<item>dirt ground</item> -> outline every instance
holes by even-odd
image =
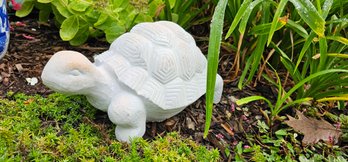
[[[8,52],[4,58],[0,62],[0,98],[11,98],[6,94],[10,91],[17,93],[23,93],[31,95],[37,94],[45,96],[53,92],[43,85],[40,77],[42,69],[51,56],[56,52],[62,50],[75,50],[81,52],[91,59],[95,55],[100,53],[108,49],[109,44],[102,40],[92,39],[82,46],[78,47],[71,47],[68,42],[63,42],[59,36],[59,30],[55,27],[53,23],[38,23],[36,17],[29,17],[21,19],[12,16],[10,17],[11,27],[11,37]],[[255,88],[249,87],[242,91],[236,88],[236,81],[227,81],[224,87],[223,97],[221,102],[215,106],[209,138],[203,139],[203,135],[205,119],[205,101],[203,97],[190,106],[181,113],[161,123],[147,123],[147,131],[144,137],[150,140],[157,135],[163,135],[167,132],[174,131],[178,131],[183,137],[191,137],[196,141],[210,148],[214,147],[219,149],[226,160],[227,157],[224,152],[226,147],[232,148],[240,141],[245,141],[245,133],[255,133],[254,129],[257,119],[263,118],[259,110],[266,108],[256,104],[253,108],[246,111],[239,108],[234,103],[235,98],[239,98],[251,95],[264,95],[269,97],[276,96],[268,86],[260,84]],[[233,62],[233,55],[227,51],[223,51],[221,55],[221,64],[219,72],[225,80],[228,80],[230,71],[228,70]],[[100,120],[95,123],[102,123],[108,125],[112,125],[105,113],[100,112]],[[207,53],[207,41],[203,41],[199,43],[203,53]],[[38,78],[38,83],[31,86],[29,81]],[[192,29],[194,35],[194,30],[202,31],[199,27]],[[203,34],[199,32],[195,34]]]

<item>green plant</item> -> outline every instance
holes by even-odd
[[[90,37],[99,37],[105,34],[106,40],[111,43],[115,39],[139,22],[152,21],[152,13],[148,12],[149,8],[154,8],[153,4],[148,4],[147,1],[109,0],[94,1],[92,0],[25,0],[22,9],[16,12],[16,16],[23,17],[29,15],[35,6],[39,11],[39,21],[47,21],[51,12],[53,13],[55,22],[60,28],[60,35],[63,41],[69,41],[71,45],[81,45]]]
[[[198,15],[202,14],[208,7],[210,5],[211,5],[210,1],[202,3],[201,4],[199,0],[157,0],[157,6],[158,6],[159,11],[157,15],[155,15],[155,19],[158,20],[167,20],[172,21],[177,23],[181,26],[186,29],[194,25],[201,24],[210,21],[211,17],[206,15],[205,15],[198,19]],[[156,0],[152,0],[155,2]]]
[[[245,67],[240,78],[238,86],[240,88],[252,80],[258,68],[257,80],[262,76],[274,85],[278,87],[278,96],[275,106],[270,106],[272,117],[276,116],[279,112],[292,105],[308,101],[313,99],[320,102],[331,100],[348,100],[347,95],[347,91],[345,87],[348,83],[347,62],[344,58],[348,48],[348,41],[345,29],[347,22],[340,21],[348,16],[338,4],[348,4],[348,1],[336,1],[328,0],[322,1],[318,0],[313,3],[308,0],[282,0],[278,3],[273,1],[253,1],[249,0],[243,2],[232,23],[226,36],[236,35],[235,30],[238,26],[240,36],[236,59],[245,58],[239,54],[241,50],[251,51],[245,63]],[[291,89],[286,92],[283,88],[277,73],[275,73],[276,79],[268,73],[262,74],[267,65],[270,67],[278,67],[280,61],[291,77],[295,84]],[[266,100],[271,105],[270,101],[261,96],[249,97],[238,102],[240,105],[258,99]],[[251,41],[247,42],[243,41],[244,33],[250,32]],[[256,16],[261,13],[261,19],[250,19],[250,15]],[[274,15],[270,14],[274,6]],[[268,49],[268,55],[264,56]],[[308,24],[309,29],[305,29]],[[249,72],[248,76],[246,80],[247,72]],[[264,63],[261,64],[262,59]]]
[[[216,149],[208,150],[203,146],[198,145],[192,140],[183,138],[176,133],[169,133],[163,137],[158,137],[150,142],[140,138],[135,140],[130,144],[121,143],[115,140],[114,131],[114,127],[111,122],[102,120],[108,116],[106,116],[96,119],[97,110],[87,103],[86,98],[79,96],[69,97],[59,94],[52,94],[45,98],[38,95],[34,96],[27,96],[23,94],[8,94],[10,100],[6,99],[0,99],[0,161],[218,161],[220,157],[219,153]]]
[[[219,61],[219,57],[221,42],[223,25],[225,10],[227,4],[227,0],[221,0],[216,7],[214,13],[212,20],[209,39],[208,56],[207,78],[206,97],[206,119],[205,126],[204,137],[207,137],[209,129],[211,122],[213,105],[214,93],[216,78],[217,70]]]
[[[144,0],[103,0],[99,1],[89,0],[25,0],[23,4],[22,9],[16,12],[16,16],[23,17],[31,13],[34,8],[39,9],[39,21],[47,22],[49,19],[52,13],[57,26],[60,27],[60,37],[65,41],[69,41],[70,44],[75,46],[83,44],[90,37],[101,37],[105,34],[106,40],[110,43],[119,36],[127,31],[136,24],[142,22],[150,22],[154,20],[167,20],[175,22],[185,28],[188,28],[195,24],[200,24],[209,21],[210,17],[205,17],[201,19],[197,19],[198,15],[202,13],[209,5],[211,3],[204,3],[201,7],[199,1],[167,0],[152,0],[148,1]]]

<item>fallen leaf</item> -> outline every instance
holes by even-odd
[[[314,144],[321,140],[332,143],[337,143],[339,138],[341,134],[341,130],[336,128],[328,122],[324,120],[318,120],[314,118],[308,118],[301,113],[300,111],[296,111],[296,113],[298,117],[298,119],[296,119],[288,115],[289,120],[284,122],[291,127],[296,131],[301,132],[304,136],[302,143],[307,145],[308,144]]]

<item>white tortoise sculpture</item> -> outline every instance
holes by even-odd
[[[110,49],[95,57],[95,62],[91,63],[85,56],[77,52],[71,51],[61,51],[54,54],[45,67],[41,77],[45,85],[58,92],[70,95],[79,94],[85,95],[90,103],[95,107],[103,111],[107,112],[110,120],[117,125],[115,130],[116,138],[120,141],[128,142],[132,137],[143,137],[146,127],[146,121],[162,121],[179,113],[187,106],[195,101],[205,93],[206,89],[207,60],[197,46],[192,36],[178,25],[174,23],[166,21],[161,21],[152,23],[141,23],[133,27],[131,31],[122,35],[112,43]],[[220,101],[223,85],[223,79],[217,74],[215,91],[214,104]]]

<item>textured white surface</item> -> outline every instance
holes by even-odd
[[[180,112],[188,105],[194,102],[205,93],[206,85],[207,60],[196,45],[192,36],[175,23],[163,21],[152,23],[142,23],[135,26],[129,33],[125,33],[113,42],[108,50],[95,57],[95,63],[91,63],[87,58],[78,52],[70,51],[62,51],[55,54],[46,65],[44,69],[41,77],[45,85],[56,91],[67,94],[80,94],[85,95],[90,103],[95,107],[108,113],[110,120],[117,125],[115,134],[118,140],[127,142],[134,137],[140,137],[145,133],[145,121],[162,121]],[[217,75],[217,80],[214,101],[216,103],[220,101],[223,84],[221,77]]]
[[[113,68],[119,80],[134,90],[139,94],[150,100],[164,109],[172,109],[189,105],[205,93],[206,71],[206,59],[196,45],[193,37],[175,23],[161,21],[153,23],[142,23],[135,26],[130,32],[123,35],[113,42],[109,50],[98,56],[94,59],[98,62],[107,64]]]

